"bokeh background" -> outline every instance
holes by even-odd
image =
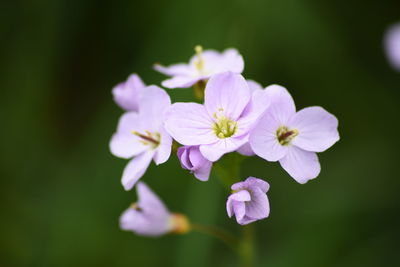
[[[400,214],[399,188],[399,106],[400,74],[391,69],[384,57],[382,39],[386,27],[399,20],[400,1],[396,0],[374,1],[337,0],[333,1],[259,0],[190,1],[186,0],[154,1],[46,0],[40,1],[7,0],[0,3],[0,108],[1,122],[0,266],[236,266],[237,257],[218,240],[194,232],[184,236],[169,235],[158,239],[141,237],[119,230],[118,217],[136,197],[135,191],[125,192],[119,182],[126,161],[112,156],[108,149],[108,143],[122,112],[112,101],[111,88],[134,72],[139,73],[147,84],[159,84],[165,77],[151,69],[154,62],[168,64],[188,60],[197,44],[220,50],[230,47],[236,47],[245,58],[245,76],[266,85],[277,83],[289,88],[299,108],[312,105],[321,105],[339,118],[341,139],[333,148],[321,154],[322,172],[318,178],[304,185],[297,184],[276,164],[252,157],[245,160],[241,174],[242,180],[250,175],[264,178],[272,185],[269,194],[271,205],[271,218],[256,223],[257,266],[283,267],[288,266],[395,266],[399,264]],[[226,216],[225,201],[227,194],[214,176],[208,183],[199,182],[181,167],[173,155],[168,162],[157,167],[153,164],[143,178],[165,201],[171,210],[187,213],[193,221],[223,227],[233,232],[240,232],[241,228]],[[191,90],[168,91],[174,101],[193,101]]]

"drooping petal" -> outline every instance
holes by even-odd
[[[260,189],[262,192],[266,193],[269,189],[269,184],[265,181],[261,179],[254,177],[248,177],[245,182],[247,187],[252,188],[256,187]],[[233,189],[233,188],[231,189],[236,190],[238,189]]]
[[[191,147],[189,155],[189,159],[192,166],[191,170],[193,171],[195,177],[202,181],[208,181],[212,166],[212,162],[206,159],[200,152],[199,147],[195,146],[197,147]]]
[[[288,147],[286,146],[282,146],[278,141],[276,132],[281,124],[273,114],[267,111],[264,115],[259,121],[258,123],[250,133],[249,142],[254,153],[268,161],[278,161],[286,155]]]
[[[244,202],[242,201],[250,201],[251,199],[251,194],[246,190],[241,190],[235,193],[231,194],[229,198],[233,199],[232,200]]]
[[[320,172],[321,168],[316,153],[303,150],[295,146],[291,146],[286,156],[279,161],[281,165],[290,175],[293,178],[299,183],[304,184],[309,180],[317,177]]]
[[[144,183],[142,182],[138,182],[137,187],[137,192],[139,201],[138,203],[139,207],[147,212],[149,212],[161,217],[162,216],[166,216],[169,212],[167,208],[157,195]]]
[[[296,110],[295,105],[293,99],[289,93],[284,87],[277,85],[270,85],[265,89],[266,95],[265,97],[271,101],[271,103],[268,108],[268,112],[277,121],[283,125],[286,125],[291,116],[295,114]]]
[[[207,181],[209,178],[212,167],[212,162],[208,161],[205,161],[202,166],[199,167],[192,172],[194,172],[194,176],[198,179],[202,181]]]
[[[183,76],[174,76],[173,78],[165,80],[162,82],[162,86],[163,86],[170,89],[177,88],[187,88],[192,86],[201,79],[201,77]]]
[[[321,152],[327,149],[340,139],[337,128],[338,126],[338,121],[336,117],[320,107],[309,107],[301,110],[292,117],[288,123],[291,128],[296,128],[300,133],[292,140],[292,144],[308,151]]]
[[[240,202],[233,200],[233,208],[236,218],[236,219],[240,224],[240,221],[244,218],[246,211],[245,203],[244,202]]]
[[[147,87],[143,89],[142,97],[140,98],[139,109],[140,116],[145,120],[147,128],[146,130],[153,131],[158,131],[162,124],[165,118],[165,113],[168,108],[171,104],[170,96],[162,89],[157,86],[152,85]]]
[[[167,113],[165,124],[165,127],[167,131],[175,140],[184,145],[193,145],[208,144],[216,142],[218,140],[212,128],[213,126],[213,122],[207,113],[203,105],[192,103],[175,103],[170,108]]]
[[[160,134],[160,143],[157,148],[153,158],[155,162],[157,165],[161,164],[165,162],[169,159],[171,153],[172,143],[172,137],[168,134],[164,128],[162,126],[159,132]]]
[[[251,201],[246,202],[246,216],[257,220],[265,218],[269,216],[270,207],[269,206],[269,202],[266,194],[260,188],[256,187],[252,187],[251,190]]]
[[[223,138],[225,139],[220,139],[215,142],[215,143],[204,145],[200,145],[200,151],[204,157],[210,161],[214,162],[216,161],[225,154],[236,150],[241,146],[247,142],[247,138]]]
[[[147,148],[144,144],[140,142],[139,138],[135,135],[131,133],[117,133],[112,136],[110,143],[110,150],[113,155],[123,158],[128,159],[141,153],[147,149]]]
[[[138,111],[138,105],[141,89],[146,86],[137,74],[133,74],[128,77],[127,81],[119,84],[112,89],[112,92],[114,100],[120,107],[128,111]]]
[[[185,76],[190,75],[193,73],[193,69],[187,64],[179,63],[181,64],[176,64],[166,67],[159,64],[155,64],[154,67],[155,70],[166,75],[171,76]]]
[[[214,117],[221,114],[232,120],[236,120],[240,116],[250,100],[251,96],[246,80],[239,74],[235,74],[231,72],[226,72],[212,76],[208,82],[205,89],[205,106],[210,117]]]
[[[128,163],[123,172],[122,181],[123,186],[126,191],[130,190],[135,184],[143,175],[147,169],[149,165],[154,154],[154,151],[147,151],[137,156]]]

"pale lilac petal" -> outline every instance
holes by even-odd
[[[299,183],[304,184],[309,180],[317,177],[320,172],[321,168],[316,153],[303,150],[295,146],[291,146],[286,156],[279,161],[281,165],[291,176],[293,178]]]
[[[234,215],[233,204],[233,202],[236,202],[230,198],[229,197],[226,203],[226,208],[228,216],[231,217]]]
[[[165,118],[165,113],[167,109],[171,104],[170,96],[162,89],[157,86],[152,85],[147,87],[143,89],[142,97],[140,99],[139,108],[139,112],[141,117],[145,121],[149,131],[158,131],[162,124]]]
[[[169,159],[171,153],[172,143],[173,142],[172,137],[168,134],[164,128],[163,126],[159,131],[160,135],[160,143],[156,149],[156,151],[153,158],[155,162],[157,165],[161,164],[165,162]]]
[[[149,165],[154,154],[154,151],[147,151],[137,156],[128,163],[123,172],[122,181],[123,186],[126,191],[130,190],[135,184],[143,175],[147,169]]]
[[[120,118],[118,123],[117,132],[120,133],[128,134],[132,134],[132,131],[136,131],[141,132],[145,129],[145,121],[140,117],[138,113],[134,112],[125,112]]]
[[[246,143],[240,147],[238,148],[237,152],[242,155],[247,156],[251,156],[255,155],[255,154],[251,148],[251,147],[249,142]]]
[[[139,138],[135,135],[131,133],[117,133],[112,136],[110,143],[110,150],[112,154],[118,157],[128,159],[141,153],[147,149],[147,147],[140,142]]]
[[[205,158],[213,162],[217,161],[217,160],[225,154],[236,150],[241,146],[247,142],[247,139],[243,138],[226,138],[222,139],[218,139],[216,143],[204,145],[200,145],[200,151]]]
[[[253,93],[255,92],[263,89],[263,87],[258,83],[253,80],[248,79],[246,80],[248,85],[251,92]]]
[[[238,222],[244,218],[246,210],[244,202],[238,202],[234,200],[233,201],[233,208],[236,218],[236,219]]]
[[[267,196],[261,189],[257,187],[253,187],[252,189],[251,187],[251,201],[246,202],[246,216],[257,220],[262,219],[268,217],[270,209],[269,208],[269,202]]]
[[[221,114],[232,120],[236,120],[242,113],[249,102],[251,97],[250,91],[244,78],[239,74],[235,74],[231,72],[227,72],[215,75],[210,78],[205,89],[205,106],[210,117],[214,117],[219,114]]]
[[[203,165],[204,166],[202,166],[198,168],[193,171],[194,172],[194,176],[198,179],[202,181],[207,181],[209,178],[212,167],[212,162],[208,161],[205,161]]]
[[[177,155],[180,161],[182,168],[191,170],[193,167],[193,165],[190,160],[189,155],[190,146],[181,146],[183,147],[179,147],[177,151]]]
[[[279,121],[268,110],[264,115],[259,121],[258,125],[250,132],[249,142],[254,153],[268,161],[278,161],[286,155],[289,146],[283,146],[278,142],[276,132],[281,125]]]
[[[168,133],[178,142],[184,145],[191,145],[208,144],[213,143],[219,140],[216,136],[212,128],[213,126],[213,122],[207,113],[203,105],[192,103],[175,103],[169,109],[166,117],[165,126]]]
[[[112,89],[112,92],[114,100],[120,107],[128,111],[138,111],[138,105],[141,89],[146,86],[137,74],[133,74],[128,77],[127,81],[119,84]]]
[[[285,125],[292,115],[294,115],[296,111],[295,105],[293,99],[289,93],[284,87],[277,85],[270,85],[265,89],[266,95],[265,97],[270,99],[271,103],[268,108],[267,112],[279,122],[284,125]]]
[[[144,183],[142,182],[138,182],[137,186],[137,190],[138,198],[139,199],[138,204],[140,208],[158,215],[159,216],[166,216],[169,212],[167,208],[157,195]]]
[[[236,221],[241,225],[246,225],[253,222],[258,220],[259,219],[254,219],[249,217],[245,215],[244,217]]]
[[[248,177],[245,182],[247,186],[247,187],[252,188],[256,187],[262,190],[262,192],[266,193],[269,189],[269,184],[265,181],[261,179],[254,177]],[[232,187],[233,190],[238,190],[236,189],[235,189]]]
[[[246,190],[241,190],[235,193],[231,194],[229,198],[236,201],[250,201],[251,199],[251,194]]]
[[[230,48],[232,49],[227,49],[219,56],[218,61],[214,63],[214,73],[221,73],[227,71],[232,71],[230,72],[241,74],[244,68],[244,62],[243,58],[236,49]]]
[[[336,117],[320,107],[309,107],[301,110],[292,117],[288,123],[289,126],[298,130],[299,134],[292,140],[292,144],[308,151],[321,152],[327,149],[339,140],[339,134],[337,129],[338,125],[338,121]]]
[[[173,78],[165,80],[161,83],[162,85],[163,86],[170,89],[177,88],[187,88],[192,86],[200,80],[203,78],[199,76],[198,77],[186,76],[174,76]]]
[[[389,62],[392,66],[392,67],[398,71],[400,71],[400,22],[389,27],[386,31],[384,38],[384,42],[386,55]]]
[[[159,64],[155,64],[154,67],[155,70],[166,75],[171,76],[181,76],[190,75],[193,73],[193,69],[187,64],[179,63],[181,64],[176,64],[166,67]]]

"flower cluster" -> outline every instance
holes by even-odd
[[[152,160],[158,165],[167,161],[171,153],[173,142],[180,145],[176,152],[183,169],[189,170],[198,180],[208,181],[213,165],[226,153],[238,153],[248,156],[258,156],[270,162],[278,161],[282,167],[293,179],[302,184],[319,175],[321,167],[316,153],[325,151],[339,140],[338,119],[321,107],[308,107],[297,111],[292,97],[284,87],[277,85],[271,85],[264,88],[254,81],[245,79],[241,74],[244,67],[243,57],[234,49],[228,49],[221,53],[213,50],[204,51],[197,45],[196,53],[187,64],[177,64],[167,67],[159,65],[153,66],[156,70],[171,77],[162,82],[162,86],[172,89],[194,87],[195,96],[203,103],[187,102],[172,103],[165,90],[155,85],[146,86],[136,74],[129,76],[126,82],[117,85],[112,91],[115,101],[125,112],[120,118],[117,129],[110,142],[110,151],[116,156],[130,160],[122,173],[122,183],[126,191],[137,187],[139,202],[132,205],[120,218],[121,228],[134,231],[139,234],[155,236],[170,232],[186,232],[190,227],[189,221],[182,215],[170,213],[164,205],[144,183],[138,181],[144,174]],[[269,216],[269,202],[266,194],[270,185],[262,179],[250,177],[231,186],[232,192],[227,201],[226,206],[228,217],[235,216],[238,223],[244,225]]]

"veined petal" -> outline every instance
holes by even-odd
[[[296,111],[295,105],[293,99],[289,93],[284,87],[277,85],[269,85],[265,90],[266,94],[266,98],[270,98],[271,104],[266,112],[270,113],[272,117],[273,117],[279,122],[284,125],[285,125],[292,115],[294,115]]]
[[[193,169],[194,176],[198,179],[202,181],[206,181],[210,178],[209,177],[212,167],[212,162],[205,160],[203,164],[199,167],[194,170]]]
[[[160,143],[157,148],[153,158],[155,162],[157,165],[161,164],[165,162],[169,159],[171,153],[172,143],[172,137],[168,134],[164,128],[165,127],[161,127],[160,132]]]
[[[210,117],[214,117],[221,114],[232,120],[238,119],[249,102],[251,97],[250,90],[244,78],[239,74],[235,74],[231,72],[226,72],[212,76],[208,82],[205,89],[205,106]]]
[[[118,157],[128,159],[141,153],[145,151],[147,148],[144,144],[140,142],[139,138],[135,135],[131,133],[117,133],[112,136],[110,143],[110,150],[112,154]]]
[[[207,159],[213,162],[217,161],[222,156],[226,153],[232,152],[236,150],[241,146],[247,142],[247,139],[243,138],[234,138],[230,137],[232,138],[218,139],[215,143],[203,145],[200,145],[200,151],[203,156]]]
[[[154,154],[154,151],[147,151],[137,156],[128,163],[123,172],[122,181],[123,186],[126,191],[130,190],[135,184],[143,175],[147,169],[149,165]]]
[[[233,209],[236,217],[236,221],[237,220],[239,224],[240,222],[244,217],[246,212],[245,202],[240,202],[233,200]]]
[[[257,220],[265,218],[269,216],[270,207],[269,206],[269,202],[266,194],[259,188],[258,187],[254,187],[251,191],[251,201],[246,202],[246,216]]]
[[[288,123],[291,128],[296,128],[300,133],[292,140],[292,144],[308,151],[321,152],[327,149],[340,139],[337,129],[338,125],[338,121],[336,117],[320,107],[309,107],[301,110],[292,117]]]
[[[212,128],[213,126],[213,122],[207,113],[203,105],[192,103],[175,103],[168,110],[165,123],[165,127],[167,131],[175,140],[184,145],[190,145],[209,144],[218,141],[218,140]]]
[[[299,183],[304,184],[309,180],[317,177],[320,172],[321,168],[316,153],[303,150],[295,146],[291,146],[286,155],[286,156],[279,161],[281,165],[291,176],[293,178]]]
[[[285,156],[287,152],[288,146],[283,146],[278,142],[276,132],[280,125],[280,123],[273,114],[267,111],[254,128],[250,133],[249,142],[254,153],[268,161],[275,161],[279,160]]]

